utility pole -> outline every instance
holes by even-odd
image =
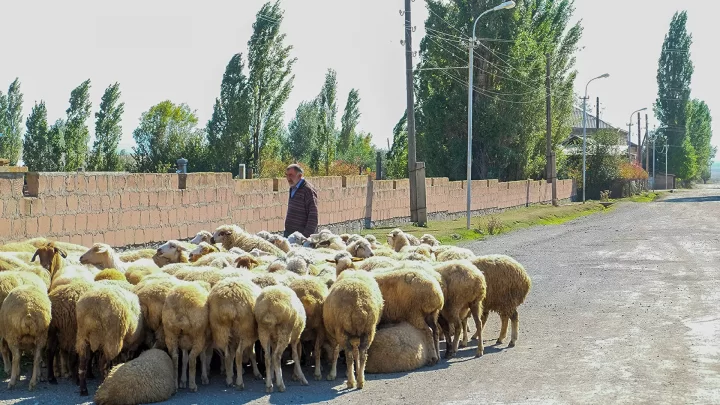
[[[667,136],[665,139],[665,157],[666,155],[665,164],[665,190],[669,189],[668,188],[668,162],[667,164],[668,158],[668,154],[669,150],[667,140]]]
[[[637,162],[641,168],[642,166],[642,154],[641,133],[641,116],[639,112],[637,113],[638,129],[638,141],[637,158]]]
[[[557,206],[557,186],[555,168],[555,154],[552,145],[552,132],[551,109],[551,83],[550,79],[551,75],[551,63],[550,54],[546,54],[546,136],[546,154],[547,158],[546,162],[547,176],[547,181],[551,183],[552,187],[552,202],[553,206]]]
[[[599,95],[596,99],[596,131],[599,130],[600,124],[600,119],[599,117],[600,113],[600,102]]]
[[[404,25],[405,30],[406,72],[407,108],[408,159],[408,171],[410,187],[410,214],[412,222],[417,222],[417,186],[415,177],[416,161],[415,121],[414,114],[414,96],[412,51],[411,0],[405,0]]]
[[[655,132],[652,139],[653,145],[653,153],[652,172],[652,180],[653,192],[655,189],[655,164],[656,160],[655,153],[655,143],[657,136],[657,132]]]
[[[645,114],[645,118],[646,128],[645,137],[646,147],[650,148],[649,147],[649,141],[648,137],[649,133],[648,124],[648,116],[649,115]],[[649,160],[650,155],[649,151],[646,151],[646,163],[645,167],[648,173],[650,169]]]

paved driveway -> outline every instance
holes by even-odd
[[[456,359],[410,373],[370,376],[364,390],[344,390],[344,368],[340,368],[336,382],[312,381],[310,368],[305,370],[311,386],[304,387],[290,380],[291,368],[284,372],[287,391],[265,396],[263,382],[246,380],[246,391],[240,392],[224,388],[223,377],[214,372],[210,386],[200,386],[198,393],[179,392],[168,403],[174,404],[267,403],[302,403],[321,402],[378,404],[579,403],[670,403],[720,404],[720,189],[702,189],[670,194],[658,203],[620,203],[615,209],[558,226],[536,227],[470,244],[475,253],[509,253],[525,265],[533,281],[533,289],[520,311],[520,335],[517,348],[493,347],[499,328],[499,318],[492,314],[485,333],[486,345],[485,357],[473,359],[474,347],[466,348]],[[35,393],[28,393],[25,381],[12,393],[0,387],[0,404],[33,403],[73,404],[80,400],[75,387],[65,382],[53,388],[42,382]]]

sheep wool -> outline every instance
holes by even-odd
[[[428,364],[434,351],[434,344],[432,336],[428,332],[416,328],[405,322],[397,324],[379,328],[376,333],[373,343],[369,348],[365,372],[371,373],[391,373],[412,371]]]
[[[113,367],[107,377],[98,388],[94,398],[95,403],[99,405],[130,405],[159,402],[168,400],[173,394],[175,390],[175,375],[171,358],[166,352],[158,349],[150,349],[140,354],[137,358],[125,363]]]

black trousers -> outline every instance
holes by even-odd
[[[292,234],[292,233],[286,230],[285,230],[283,235],[285,238],[290,237],[288,236]]]

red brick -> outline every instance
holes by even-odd
[[[134,227],[138,227],[142,225],[141,220],[141,212],[139,211],[132,211],[131,214],[131,219],[128,225]]]
[[[96,212],[102,210],[102,199],[97,196],[93,195],[93,196],[89,197],[90,205],[90,209],[92,212]]]
[[[81,245],[82,245],[82,235],[80,234],[73,234],[70,239],[70,243]]]
[[[52,217],[51,222],[51,229],[50,233],[55,235],[59,234],[63,232],[63,216],[59,215],[57,215]]]
[[[89,212],[91,209],[91,201],[94,197],[93,195],[93,197],[86,195],[80,195],[78,199],[79,202],[78,207],[78,211],[81,212]]]
[[[150,211],[143,211],[141,212],[140,225],[144,227],[145,227],[151,224],[150,221]]]
[[[126,229],[124,232],[124,240],[123,245],[127,245],[135,243],[134,242],[134,232],[136,232],[132,229]]]
[[[110,220],[110,214],[107,212],[102,212],[98,214],[97,215],[97,226],[99,230],[105,230],[109,228]]]
[[[76,221],[75,228],[76,226],[76,231],[81,233],[86,231],[87,227],[87,214],[77,214],[76,217]]]
[[[64,194],[65,189],[64,185],[65,181],[64,177],[60,176],[53,176],[52,179],[52,190],[57,194]]]
[[[76,178],[76,192],[82,194],[86,194],[87,192],[87,180],[86,176],[82,175],[77,175]]]
[[[69,195],[66,197],[67,207],[67,211],[73,213],[75,213],[78,209],[78,197],[75,195]]]
[[[149,193],[148,194],[148,205],[151,207],[157,207],[158,205],[159,197],[159,193],[157,192],[151,192]]]
[[[51,220],[49,216],[42,216],[38,218],[38,233],[41,235],[47,235],[49,232],[51,228]]]
[[[87,214],[87,224],[86,229],[88,232],[92,232],[98,230],[98,224],[97,226],[98,218],[97,220],[98,214],[90,213],[92,214]]]
[[[25,228],[28,235],[33,236],[37,236],[38,234],[38,222],[37,218],[26,218],[25,221]]]
[[[97,237],[92,234],[88,233],[86,233],[82,235],[82,245],[88,247],[88,248],[92,247],[95,242]],[[99,238],[98,237],[97,242],[101,242],[103,240]]]
[[[76,217],[72,214],[68,215],[65,215],[63,220],[64,226],[64,232],[67,233],[71,233],[75,232]]]
[[[173,239],[173,231],[171,227],[170,226],[166,226],[162,228],[161,241],[166,241],[172,239]]]
[[[96,176],[88,176],[87,179],[87,193],[90,194],[96,194],[97,190],[97,183]]]
[[[99,175],[96,177],[97,183],[97,190],[99,194],[106,194],[108,191],[108,176],[104,175]]]
[[[135,230],[134,239],[134,243],[137,244],[142,244],[146,242],[145,233],[146,232],[142,229],[137,229]]]

